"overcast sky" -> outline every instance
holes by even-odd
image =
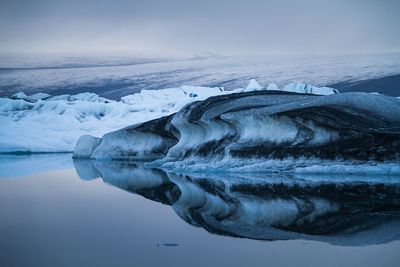
[[[297,1],[281,0],[277,1],[257,0],[195,0],[118,0],[109,1],[103,0],[0,0],[0,52],[47,53],[105,52],[114,53],[130,51],[157,55],[192,52],[208,52],[220,54],[264,54],[287,53],[342,53],[385,52],[400,51],[400,0],[309,0]]]

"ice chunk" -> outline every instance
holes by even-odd
[[[23,111],[26,110],[31,109],[34,105],[21,99],[16,99],[0,98],[0,114],[2,113],[7,116],[7,112]]]
[[[75,147],[73,157],[76,158],[89,158],[95,148],[100,144],[101,140],[100,138],[95,137],[88,135],[82,135],[78,140]]]
[[[37,93],[30,96],[28,96],[24,93],[23,92],[19,92],[9,97],[12,99],[19,99],[24,100],[30,102],[35,102],[41,100],[46,99],[50,97],[51,97],[51,95],[44,93]]]
[[[279,90],[278,86],[274,83],[270,83],[267,88],[267,90]]]
[[[50,94],[42,93],[35,93],[37,94],[30,95],[29,98],[30,99],[37,101],[39,100],[43,100],[52,96]]]
[[[168,110],[170,112],[177,112],[184,106],[196,100],[203,100],[209,97],[229,93],[224,91],[223,88],[217,87],[182,86],[178,88],[171,88],[160,90],[143,90],[139,93],[133,95],[129,95],[121,98],[121,102],[132,106],[136,110],[143,112],[164,112]]]
[[[132,126],[106,135],[90,157],[120,159],[130,158],[143,159],[158,158],[162,166],[167,168],[182,165],[187,166],[214,160],[235,168],[235,163],[247,159],[258,159],[262,162],[268,159],[298,158],[302,157],[324,159],[338,158],[350,161],[367,161],[371,160],[400,161],[399,149],[400,117],[400,103],[396,98],[366,93],[357,93],[335,94],[323,96],[264,90],[260,92],[244,92],[238,94],[222,95],[191,103],[178,112],[167,117]],[[211,169],[205,163],[206,169]],[[214,166],[215,162],[208,165]],[[381,139],[384,134],[385,140]]]
[[[63,95],[51,96],[46,99],[46,100],[55,101],[59,100],[72,102],[78,100],[84,101],[87,102],[99,102],[106,103],[115,102],[115,101],[102,97],[101,97],[94,93],[90,93],[86,92],[85,93],[81,93],[74,95]]]
[[[92,93],[83,93],[75,95],[66,95],[52,96],[42,93],[27,96],[22,92],[10,98],[0,98],[0,147],[0,152],[14,152],[18,151],[33,152],[72,152],[78,138],[83,135],[91,135],[100,137],[106,133],[113,131],[135,124],[163,117],[179,111],[187,105],[195,101],[201,101],[216,96],[237,93],[243,93],[244,89],[240,88],[232,91],[226,91],[221,87],[181,86],[182,87],[157,90],[143,90],[139,93],[123,97],[118,101],[109,100]],[[207,132],[207,141],[214,140],[229,131],[225,124],[214,123],[216,131],[210,128]],[[258,90],[262,87],[255,81],[250,83],[252,90]],[[245,98],[239,100],[245,105]],[[223,104],[214,108],[223,108]]]
[[[245,90],[245,92],[254,91],[262,90],[264,89],[255,79],[251,79]]]
[[[14,94],[9,98],[14,99],[26,99],[27,97],[27,95],[23,92],[19,92]]]
[[[328,87],[319,87],[313,86],[309,84],[297,83],[291,83],[287,85],[286,85],[283,90],[289,92],[304,93],[308,94],[325,95],[340,93],[336,89]]]
[[[73,100],[80,100],[90,102],[101,102],[105,103],[114,102],[114,101],[107,99],[103,97],[98,96],[97,94],[85,92],[86,93],[82,93],[75,95],[71,96],[75,99]]]

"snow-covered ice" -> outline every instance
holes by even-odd
[[[201,100],[213,95],[226,93],[220,88],[211,88],[183,86],[184,87],[159,90],[144,90],[140,93],[124,97],[121,101],[108,100],[93,93],[82,93],[75,95],[50,96],[43,100],[34,101],[32,97],[21,92],[11,98],[0,98],[0,153],[11,152],[72,152],[78,138],[84,134],[99,137],[108,132],[137,123],[161,117],[176,112],[187,104],[196,100]]]

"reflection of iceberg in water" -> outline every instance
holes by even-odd
[[[92,179],[100,177],[107,183],[128,191],[171,206],[180,218],[193,225],[201,227],[212,233],[229,236],[263,240],[277,240],[300,239],[322,241],[337,245],[356,246],[385,243],[400,239],[400,181],[389,177],[367,178],[355,176],[333,177],[304,176],[285,174],[213,174],[190,176],[164,172],[158,169],[147,169],[140,163],[134,163],[110,161],[74,161],[77,172],[82,179]]]

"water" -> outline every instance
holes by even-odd
[[[385,183],[383,178],[363,181],[361,177],[350,177],[344,182],[329,182],[326,178],[255,174],[181,175],[145,168],[139,163],[77,161],[66,164],[63,158],[68,155],[59,155],[52,159],[53,165],[39,170],[11,170],[18,162],[18,158],[13,158],[12,165],[1,156],[0,163],[1,168],[10,168],[8,172],[3,170],[0,181],[0,266],[315,266],[398,266],[400,246],[400,180],[392,177],[389,183]],[[21,157],[21,166],[26,169],[33,163],[37,163],[49,155]]]

